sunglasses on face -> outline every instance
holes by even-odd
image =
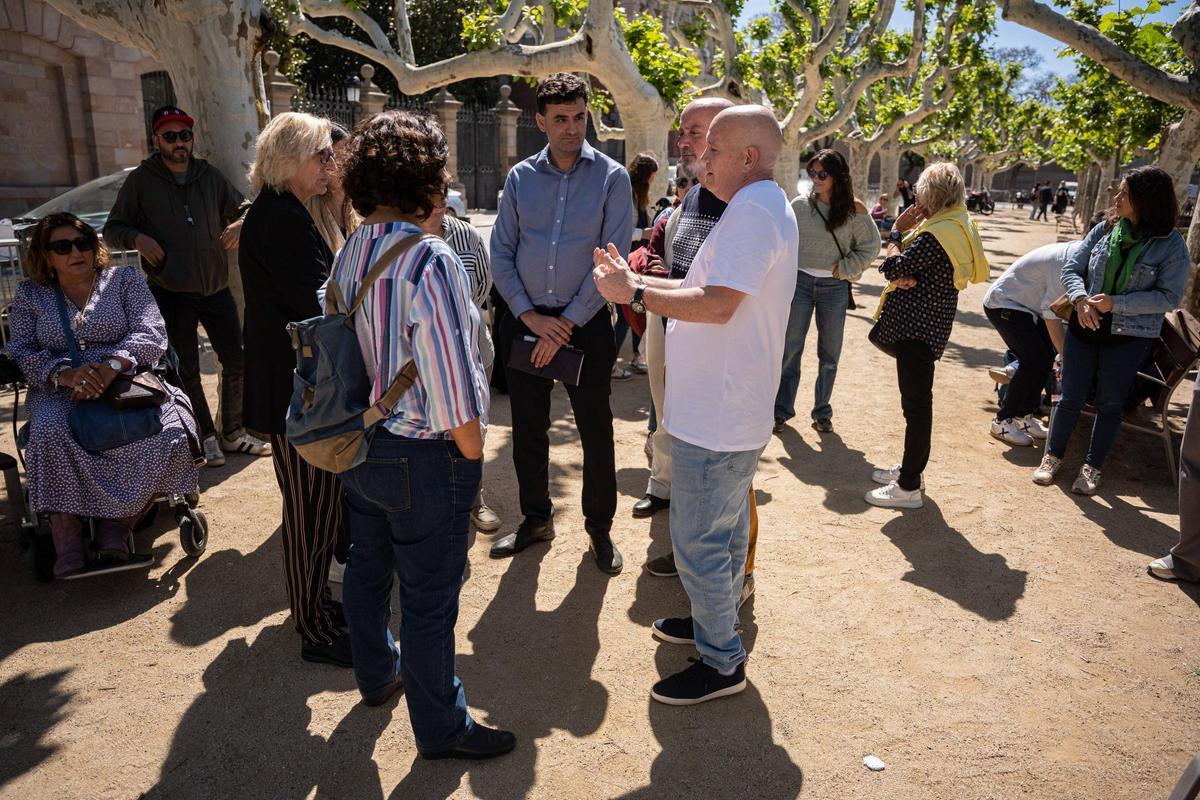
[[[77,250],[82,254],[93,252],[95,248],[95,243],[83,237],[73,239],[60,239],[49,242],[47,246],[49,250],[59,255],[68,255],[73,248]]]
[[[820,169],[810,169],[807,171],[810,178],[817,180],[825,180],[829,178],[829,174],[827,171]]]
[[[322,165],[328,165],[333,161],[335,154],[332,148],[327,147],[318,150],[316,154]]]
[[[173,144],[177,141],[188,142],[192,141],[193,137],[193,132],[187,129],[178,132],[170,131],[158,134],[161,138],[169,144]]]

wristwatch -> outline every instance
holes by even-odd
[[[903,236],[901,232],[893,228],[888,234],[887,239],[892,242],[899,244],[901,243]]]
[[[119,374],[124,371],[124,367],[121,361],[114,357],[107,360],[107,365],[114,370],[115,373]]]
[[[638,314],[642,314],[646,313],[646,308],[642,300],[645,290],[645,286],[639,286],[635,291],[630,303],[630,306],[633,311]]]

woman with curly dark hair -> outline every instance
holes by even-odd
[[[486,374],[477,345],[480,318],[463,265],[445,241],[421,230],[446,190],[448,147],[442,131],[431,119],[406,111],[386,111],[360,123],[353,132],[342,183],[363,223],[347,240],[330,275],[349,303],[363,302],[354,322],[364,360],[373,379],[372,402],[379,403],[397,375],[407,370],[413,383],[373,431],[365,462],[343,474],[351,545],[343,586],[343,600],[353,648],[356,679],[365,705],[380,705],[403,686],[418,750],[424,758],[487,758],[510,751],[516,743],[514,735],[475,723],[467,711],[463,687],[454,673],[456,623],[459,593],[467,557],[468,520],[481,480],[484,432],[489,399]],[[398,653],[389,628],[389,598],[394,576],[398,578],[401,612]],[[379,269],[377,280],[363,287],[365,277]]]
[[[840,152],[825,148],[814,155],[806,167],[814,186],[808,197],[798,197],[792,202],[800,235],[797,280],[788,323],[780,384],[777,391],[774,413],[777,431],[795,415],[795,400],[799,385],[801,359],[812,318],[816,317],[818,341],[818,367],[811,415],[813,428],[821,432],[833,431],[831,398],[842,347],[845,319],[851,299],[850,283],[857,281],[879,252],[882,244],[878,228],[864,204],[854,197],[848,164]]]
[[[1190,262],[1186,242],[1175,229],[1178,210],[1172,177],[1160,168],[1151,166],[1132,169],[1122,181],[1107,219],[1094,227],[1062,268],[1062,283],[1073,306],[1063,351],[1063,394],[1053,413],[1046,452],[1032,479],[1040,485],[1050,485],[1059,469],[1071,435],[1090,393],[1096,414],[1087,455],[1071,491],[1090,496],[1097,491],[1104,461],[1119,433],[1124,404],[1147,351],[1161,331],[1164,313],[1179,306],[1188,277]]]

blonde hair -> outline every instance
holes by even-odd
[[[314,196],[307,202],[306,207],[316,224],[319,232],[332,253],[336,254],[343,246],[347,237],[361,224],[362,218],[353,208],[348,196],[343,197],[340,209],[334,209],[331,190],[321,195]]]
[[[330,121],[306,113],[286,112],[272,118],[259,135],[256,144],[255,160],[249,171],[250,190],[257,195],[266,186],[278,191],[284,191],[287,184],[299,171],[304,162],[321,150],[332,146]]]
[[[951,207],[965,202],[965,185],[964,180],[957,166],[948,162],[940,162],[927,166],[919,177],[915,189],[917,198],[931,215]]]

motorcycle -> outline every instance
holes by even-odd
[[[988,190],[984,189],[982,190],[971,190],[968,195],[967,204],[968,211],[977,212],[987,215],[991,215],[995,209],[995,204]]]

